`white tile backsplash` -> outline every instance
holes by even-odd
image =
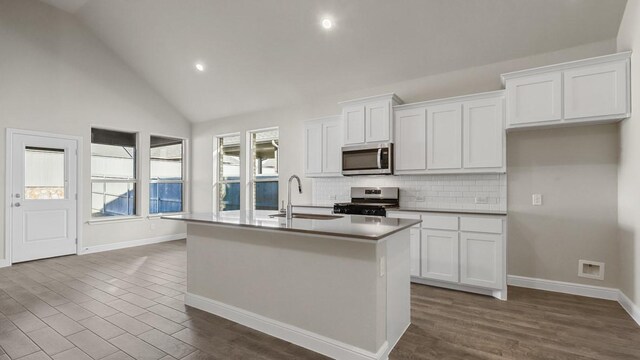
[[[506,211],[507,201],[507,179],[506,174],[467,174],[461,175],[366,176],[334,178],[319,178],[313,179],[313,204],[318,205],[331,205],[336,202],[350,202],[350,188],[358,186],[387,186],[400,188],[400,206],[410,208],[458,209],[463,210],[497,210]],[[476,204],[475,197],[483,197],[486,203]]]

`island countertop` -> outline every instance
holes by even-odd
[[[296,218],[289,220],[282,217],[256,216],[242,216],[238,214],[191,213],[189,214],[162,216],[163,219],[183,221],[192,223],[260,229],[271,231],[283,231],[335,237],[348,238],[356,240],[368,240],[376,242],[398,232],[420,223],[422,220],[410,219],[401,219],[372,216],[350,215],[341,215],[331,219],[312,219]]]

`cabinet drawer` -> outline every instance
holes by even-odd
[[[458,231],[458,216],[434,215],[422,215],[422,227],[425,228],[444,230],[451,230]]]
[[[496,218],[488,218],[466,217],[460,217],[460,231],[476,232],[491,233],[500,234],[503,232],[503,228],[502,219]]]

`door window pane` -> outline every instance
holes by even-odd
[[[25,180],[24,199],[36,200],[65,199],[65,151],[62,149],[57,149],[30,147],[26,147],[25,152]]]

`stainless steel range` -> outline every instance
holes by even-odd
[[[395,187],[351,187],[351,203],[338,203],[334,204],[333,212],[337,214],[369,215],[378,216],[386,216],[387,209],[399,208],[399,188]]]

